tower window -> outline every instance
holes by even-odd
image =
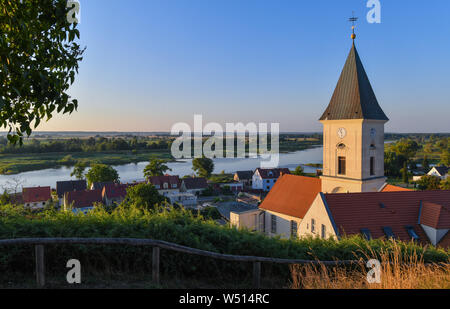
[[[343,175],[347,174],[346,173],[346,158],[344,157],[338,157],[338,174]]]
[[[375,175],[375,157],[370,157],[370,174],[371,176]]]

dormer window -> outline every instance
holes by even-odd
[[[164,183],[163,186],[164,189],[168,189],[169,187],[168,183]]]

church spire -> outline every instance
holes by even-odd
[[[354,24],[352,28],[353,31],[352,36],[353,44],[330,102],[320,120],[364,119],[381,120],[389,121],[387,117],[379,105],[362,63],[354,43],[356,36],[354,33]],[[354,23],[358,18],[353,17],[349,20]]]

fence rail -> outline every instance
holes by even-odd
[[[36,269],[36,279],[39,287],[45,287],[44,245],[120,245],[143,246],[149,246],[153,247],[152,273],[152,280],[159,285],[160,278],[159,274],[160,264],[160,249],[164,249],[189,254],[236,262],[253,262],[253,288],[260,288],[261,268],[261,263],[294,264],[312,264],[333,265],[337,266],[355,264],[360,262],[356,260],[323,261],[299,259],[288,259],[265,257],[232,255],[213,252],[188,247],[160,240],[146,239],[120,238],[21,238],[19,239],[12,239],[0,240],[0,246],[19,245],[35,245]]]

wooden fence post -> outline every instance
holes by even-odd
[[[261,262],[253,262],[253,288],[258,289],[260,288],[261,274]]]
[[[152,278],[154,283],[158,285],[160,284],[160,248],[156,246],[154,247],[153,248],[152,267]]]
[[[43,288],[45,285],[45,271],[44,250],[44,246],[42,245],[36,245],[35,248],[36,268],[36,275],[37,283],[38,287]]]

